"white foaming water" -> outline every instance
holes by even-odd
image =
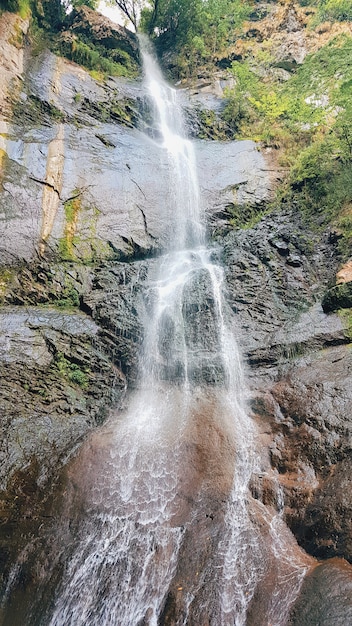
[[[297,594],[306,566],[287,547],[292,541],[280,520],[258,505],[267,530],[262,535],[251,511],[248,485],[255,468],[255,429],[245,410],[245,389],[240,357],[235,340],[227,324],[222,291],[223,269],[212,261],[213,252],[205,247],[205,231],[200,203],[193,144],[185,137],[183,118],[176,92],[165,83],[151,53],[143,52],[146,84],[155,112],[155,121],[161,153],[169,161],[170,173],[171,233],[170,252],[161,259],[158,274],[150,279],[149,314],[145,326],[145,339],[140,367],[140,383],[125,414],[102,429],[97,455],[87,466],[88,483],[79,542],[68,562],[50,620],[50,626],[129,626],[160,624],[169,588],[177,571],[180,552],[185,536],[197,518],[201,506],[202,490],[189,496],[184,475],[196,475],[192,459],[186,458],[193,423],[203,418],[197,414],[197,405],[216,418],[216,427],[233,451],[233,463],[224,513],[223,530],[216,551],[214,572],[188,584],[180,610],[170,623],[185,625],[203,585],[209,585],[209,595],[201,600],[199,610],[208,615],[211,626],[246,625],[248,607],[265,573],[268,562],[277,562],[273,597],[268,610],[266,623],[282,626],[286,623],[289,607]]]
[[[145,82],[154,110],[154,118],[161,141],[161,148],[165,150],[165,156],[170,164],[170,179],[169,183],[170,191],[168,213],[171,217],[172,221],[169,226],[173,234],[170,244],[172,249],[181,250],[187,247],[196,247],[205,243],[205,231],[201,211],[195,154],[192,143],[186,137],[183,116],[176,90],[172,89],[164,80],[157,64],[151,53],[145,50],[143,54],[145,73]],[[142,45],[144,49],[148,48],[148,42],[141,37]]]
[[[100,451],[104,457],[98,464],[99,476],[92,476],[92,485],[89,492],[87,509],[82,520],[81,538],[68,565],[50,624],[57,626],[97,625],[101,626],[138,624],[145,619],[147,624],[156,625],[163,599],[172,577],[175,567],[183,529],[172,524],[172,518],[175,512],[175,500],[179,459],[177,445],[178,434],[168,429],[168,421],[175,421],[170,409],[176,405],[178,399],[154,393],[152,399],[147,392],[136,393],[126,417],[118,426],[112,425],[109,432],[104,431]]]

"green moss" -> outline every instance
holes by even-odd
[[[345,328],[345,334],[347,338],[351,341],[352,341],[352,308],[348,308],[350,309],[343,309],[338,311],[338,313],[342,321]]]
[[[95,207],[82,207],[81,197],[77,196],[65,203],[64,207],[66,220],[64,232],[64,236],[58,241],[58,253],[61,260],[67,262],[73,262],[85,265],[89,265],[105,259],[115,258],[115,255],[110,245],[97,236],[97,224],[100,214],[100,210]],[[76,306],[80,303],[77,302],[78,295],[74,293],[72,298],[72,294],[67,294],[62,297],[62,306]],[[79,217],[84,235],[76,233],[78,217]]]
[[[23,46],[24,34],[19,24],[15,24],[14,31],[12,35],[9,39],[9,43],[19,49]]]
[[[17,123],[25,124],[26,123],[36,126],[52,124],[54,122],[60,123],[65,121],[65,114],[53,104],[46,101],[43,101],[39,98],[31,94],[25,102],[21,101],[16,102],[13,108],[14,118]]]
[[[99,82],[103,82],[105,78],[105,74],[101,71],[97,70],[90,70],[89,73],[91,77],[95,80]]]
[[[338,284],[328,290],[324,295],[322,302],[322,307],[324,312],[328,313],[333,311],[337,311],[343,309],[350,309],[352,305],[352,282],[348,282],[344,283]]]
[[[54,48],[54,51],[81,65],[92,72],[96,73],[95,77],[104,77],[110,75],[114,76],[135,77],[138,72],[137,64],[125,51],[118,49],[110,49],[94,44],[90,41],[75,36],[71,38],[58,40]]]
[[[5,295],[14,278],[15,274],[15,270],[10,269],[6,268],[0,268],[0,302],[2,302]]]
[[[213,110],[201,109],[197,109],[197,116],[199,125],[198,138],[204,139],[225,140],[233,136],[233,132],[226,121]]]
[[[60,259],[64,260],[65,261],[70,261],[74,260],[71,249],[70,248],[67,240],[66,237],[64,237],[59,239],[58,246],[58,251]]]
[[[64,207],[66,219],[67,224],[73,224],[76,220],[81,207],[81,200],[79,194],[79,190],[74,190],[73,194],[78,194],[68,201],[64,203]]]
[[[109,110],[110,116],[120,121],[123,121],[126,125],[131,125],[132,121],[131,113],[130,113],[122,103],[114,103]]]
[[[249,204],[242,205],[231,205],[227,207],[227,209],[230,215],[230,223],[234,228],[248,229],[252,228],[267,214],[271,211],[271,207],[269,205],[264,209],[263,207]]]
[[[85,112],[90,112],[95,119],[104,122],[112,120],[130,128],[136,126],[139,114],[136,110],[132,101],[128,99],[120,99],[117,93],[110,97],[108,101],[102,102],[91,102],[86,100],[84,103]]]
[[[76,256],[74,252],[74,241],[78,218],[81,208],[81,199],[79,190],[74,190],[72,198],[64,203],[64,208],[66,223],[65,222],[64,236],[59,240],[58,249],[60,258],[65,261],[71,261],[76,260]]]
[[[60,374],[63,378],[84,389],[88,388],[88,369],[86,368],[82,369],[81,367],[74,363],[70,361],[65,357],[63,353],[59,352],[56,356],[55,361],[55,365]]]

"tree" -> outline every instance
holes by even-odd
[[[63,5],[65,9],[67,9],[71,6],[74,8],[84,5],[94,9],[98,8],[99,0],[61,0],[61,4]]]
[[[138,24],[140,17],[141,12],[143,8],[146,4],[145,0],[110,0],[109,4],[117,6],[128,20],[132,23],[136,31],[138,30]],[[156,5],[158,1],[156,0]]]
[[[150,0],[148,6],[143,9],[140,26],[142,30],[155,38],[157,47],[160,53],[172,51],[174,60],[181,74],[192,72],[196,66],[213,59],[221,54],[234,36],[235,31],[239,29],[251,10],[250,5],[244,0]]]
[[[202,0],[152,0],[149,4],[149,18],[148,29],[150,34],[155,32],[160,39],[167,44],[165,47],[178,49],[190,42],[193,37],[199,35],[202,30],[202,23],[204,16],[205,2]]]

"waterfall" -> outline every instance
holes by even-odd
[[[66,546],[64,538],[59,549],[68,554],[55,599],[40,620],[33,615],[31,623],[54,626],[154,626],[165,624],[198,626],[263,625],[284,626],[307,567],[280,515],[267,509],[250,495],[249,482],[257,468],[256,431],[246,409],[246,391],[240,356],[232,329],[233,323],[224,298],[224,275],[216,249],[207,246],[204,219],[197,178],[196,160],[193,144],[187,137],[177,91],[166,84],[152,55],[144,46],[145,82],[154,114],[154,140],[160,147],[160,158],[169,162],[170,232],[169,250],[161,258],[155,273],[151,273],[145,298],[145,338],[140,357],[139,384],[130,397],[128,409],[111,419],[85,443],[70,469],[75,491],[79,491],[79,475],[85,473],[77,499],[80,516],[74,541]],[[249,617],[250,606],[256,600],[262,608],[261,618]]]

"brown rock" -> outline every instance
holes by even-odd
[[[352,568],[345,561],[338,559],[333,559],[322,564],[318,564],[306,578],[303,584],[299,598],[294,607],[289,624],[293,626],[345,626],[352,623]]]
[[[352,400],[350,380],[351,362],[351,353],[348,346],[338,346],[297,360],[285,377],[273,384],[252,403],[252,408],[260,424],[269,423],[272,430],[272,438],[268,445],[271,465],[276,469],[279,482],[283,490],[285,503],[284,512],[285,518],[301,544],[314,556],[325,557],[342,556],[352,561],[351,526],[352,511],[350,446],[352,427],[351,418]],[[269,499],[267,487],[263,492],[263,497]]]
[[[336,284],[340,284],[350,282],[352,281],[352,260],[347,261],[343,266],[338,272],[336,276]]]
[[[325,483],[323,490],[318,490],[312,502],[307,507],[304,523],[299,532],[299,540],[308,551],[319,557],[343,556],[352,563],[352,492],[351,488],[352,460],[348,458],[332,467],[331,475]]]

